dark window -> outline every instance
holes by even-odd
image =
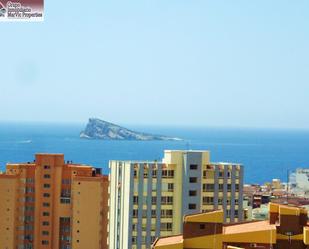
[[[133,204],[138,204],[138,196],[133,196]]]
[[[168,183],[168,190],[169,192],[173,192],[174,188],[174,184],[172,183]]]
[[[188,207],[190,210],[195,209],[196,209],[196,204],[192,204],[192,203],[188,205]]]
[[[50,194],[48,193],[43,193],[43,197],[50,197]]]
[[[222,192],[223,188],[223,184],[219,184],[219,190],[221,190]]]
[[[154,196],[152,198],[152,204],[156,204],[157,200],[157,198],[158,197]]]
[[[189,192],[189,196],[196,196],[197,195],[197,191],[195,190],[190,190]]]
[[[214,184],[203,184],[203,191],[206,192],[213,192],[214,190]]]
[[[43,187],[46,188],[50,188],[50,184],[44,184]]]
[[[161,204],[164,205],[168,205],[173,204],[173,197],[171,196],[162,196],[161,199]]]
[[[154,209],[152,210],[151,211],[151,217],[155,218],[156,216],[156,210]]]
[[[47,221],[43,221],[42,224],[44,226],[49,226],[49,222]]]
[[[174,170],[162,170],[162,178],[173,178],[174,176]]]
[[[197,177],[190,177],[189,181],[191,182],[189,183],[197,183]]]
[[[44,178],[48,179],[51,178],[50,174],[44,174]]]
[[[48,245],[49,243],[50,242],[46,240],[42,240],[42,245]]]
[[[42,231],[42,235],[46,235],[45,236],[49,235],[49,231]]]
[[[133,216],[134,218],[138,217],[138,210],[134,209],[133,210]]]
[[[203,197],[203,204],[206,205],[213,205],[214,203],[214,198],[212,197]]]
[[[190,170],[197,170],[198,169],[198,165],[196,164],[190,164]]]
[[[43,216],[49,216],[50,215],[49,212],[43,212]]]
[[[205,224],[200,224],[200,229],[205,229]]]
[[[44,169],[50,169],[50,166],[48,165],[44,165]]]

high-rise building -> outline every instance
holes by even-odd
[[[214,249],[251,249],[255,248],[274,249],[302,249],[309,248],[309,227],[307,221],[307,209],[293,206],[281,205],[270,203],[269,216],[268,220],[229,224],[224,224],[223,219],[223,214],[222,210],[207,213],[193,214],[184,217],[183,226],[183,234],[181,235],[158,238],[153,245],[153,249],[186,249],[184,248],[197,249],[205,248]]]
[[[64,154],[36,154],[34,162],[14,164],[7,164],[5,173],[0,174],[0,241],[1,249],[91,249],[107,249],[107,224],[108,202],[108,177],[101,175],[100,170],[89,166],[64,161]]]
[[[205,212],[220,209],[224,210],[223,220],[227,222],[241,221],[243,217],[242,205],[243,173],[243,165],[231,163],[211,163],[208,151],[181,151],[165,150],[162,162],[156,162],[110,161],[110,184],[109,223],[109,249],[150,248],[156,237],[182,233],[182,216],[199,212]]]

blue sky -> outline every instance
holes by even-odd
[[[309,84],[308,80],[309,56],[309,1],[196,1],[169,0],[143,1],[103,1],[95,0],[91,2],[46,0],[44,23],[0,23],[1,45],[0,121],[12,121],[85,122],[90,117],[98,117],[118,123],[131,124],[214,126],[286,127],[309,128]]]

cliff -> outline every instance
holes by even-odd
[[[90,118],[86,127],[85,130],[80,133],[81,138],[91,139],[114,140],[140,140],[144,141],[151,140],[157,140],[178,141],[182,139],[172,137],[164,136],[151,134],[140,132],[133,131],[115,124],[102,120],[95,118]]]

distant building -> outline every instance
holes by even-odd
[[[182,216],[199,212],[207,212],[220,209],[224,210],[222,218],[227,222],[243,221],[243,197],[242,193],[243,185],[243,168],[240,164],[228,163],[211,163],[208,151],[181,151],[165,150],[163,162],[155,162],[110,161],[110,201],[109,224],[109,249],[144,248],[149,248],[154,241],[156,237],[182,233]]]
[[[295,195],[300,196],[304,196],[309,197],[309,169],[307,169],[298,168],[296,171],[290,174],[290,187],[289,192]]]
[[[307,223],[307,211],[301,208],[286,206],[275,204],[270,204],[269,219],[264,221],[259,221],[231,224],[224,224],[223,211],[216,211],[207,213],[188,215],[184,217],[183,228],[183,234],[181,235],[158,238],[153,245],[153,249],[183,249],[187,248],[194,249],[199,249],[203,248],[212,249],[247,249],[251,248],[278,249],[286,249],[290,248],[297,249],[304,249],[309,247],[309,227]]]
[[[1,249],[107,249],[107,223],[108,201],[108,176],[102,176],[100,170],[87,165],[74,164],[70,162],[64,163],[64,154],[37,154],[34,162],[30,163],[8,164],[5,173],[0,174],[0,245]]]

